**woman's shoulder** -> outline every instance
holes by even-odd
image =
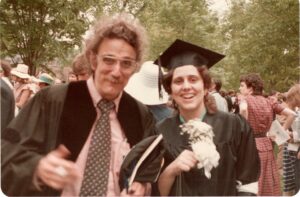
[[[177,122],[176,120],[178,119],[178,115],[177,114],[173,114],[172,116],[165,118],[157,122],[157,126],[158,128],[163,127],[170,125],[177,124],[176,122]]]

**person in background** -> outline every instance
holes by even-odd
[[[42,73],[39,77],[39,86],[41,90],[43,88],[51,85],[54,84],[54,78],[50,75],[46,73]]]
[[[137,19],[128,14],[119,14],[98,19],[92,28],[90,36],[86,39],[85,53],[93,71],[92,76],[86,81],[80,81],[52,86],[40,90],[23,109],[15,119],[10,123],[2,136],[1,151],[2,149],[1,177],[2,191],[9,196],[99,196],[145,196],[149,183],[134,181],[130,187],[121,191],[118,184],[120,167],[123,159],[133,146],[143,139],[156,133],[155,119],[147,107],[123,91],[130,77],[138,70],[144,57],[147,44],[146,32]]]
[[[92,72],[91,67],[88,61],[87,61],[86,57],[84,53],[79,53],[74,59],[72,63],[72,70],[75,75],[76,75],[78,81],[79,80],[86,80],[91,76]]]
[[[17,79],[14,85],[14,94],[15,98],[16,106],[19,110],[23,108],[24,106],[29,100],[31,98],[32,90],[29,83],[30,75],[28,74],[29,68],[27,65],[23,64],[18,64],[16,68],[14,69],[12,69],[11,74],[16,76],[17,78]]]
[[[125,88],[125,91],[148,107],[158,122],[159,121],[170,116],[173,110],[166,105],[168,101],[168,96],[164,89],[162,89],[162,94],[160,97],[159,92],[158,84],[159,78],[159,67],[152,62],[154,61],[148,61],[143,63],[139,72],[134,74],[130,80]]]
[[[0,82],[1,90],[1,130],[1,135],[2,135],[4,130],[12,119],[14,118],[15,108],[15,102],[13,92],[12,90],[2,78],[1,79],[1,84]]]
[[[72,71],[71,70],[68,74],[68,82],[71,82],[78,81],[78,79],[74,72]]]
[[[296,185],[296,172],[297,168],[296,163],[298,166],[299,162],[297,156],[299,147],[300,145],[300,135],[299,137],[300,131],[299,122],[298,123],[296,119],[289,129],[291,130],[292,134],[292,141],[284,144],[283,155],[283,195],[288,196],[292,196],[296,194],[298,192],[299,188],[297,190]],[[300,109],[300,84],[294,84],[288,91],[286,95],[286,103],[287,107],[295,112]],[[298,112],[296,116],[300,116],[300,112]]]
[[[293,112],[283,107],[278,103],[271,100],[263,96],[263,81],[259,75],[255,73],[250,73],[240,77],[240,88],[239,88],[241,95],[239,98],[239,113],[247,119],[252,128],[256,143],[257,148],[259,153],[261,169],[260,171],[259,186],[258,195],[263,196],[271,195],[272,196],[276,196],[281,195],[280,186],[279,176],[278,171],[273,150],[272,142],[270,138],[265,135],[269,130],[274,119],[274,114],[278,114],[286,116],[287,118],[283,126],[286,131],[291,125],[295,117]]]
[[[208,69],[224,57],[223,55],[177,39],[159,58],[155,63],[161,62],[162,67],[168,68],[168,72],[164,77],[163,82],[165,89],[173,98],[177,112],[173,116],[158,123],[158,131],[162,133],[166,150],[164,168],[158,180],[158,184],[160,195],[165,196],[228,196],[256,194],[255,187],[254,190],[249,189],[250,185],[255,185],[258,179],[259,171],[259,159],[251,129],[243,117],[217,110],[214,98],[208,93],[211,83],[211,79]],[[218,166],[211,171],[211,178],[209,179],[205,176],[203,168],[199,169],[196,168],[198,161],[195,154],[192,149],[186,135],[181,135],[181,125],[188,121],[195,119],[199,120],[211,126],[214,134],[213,142],[216,146],[217,151],[220,157]],[[202,147],[204,152],[207,147]]]
[[[217,109],[221,111],[228,112],[228,106],[227,102],[224,97],[220,94],[220,90],[222,86],[222,83],[220,79],[214,78],[212,80],[212,84],[210,88],[210,94],[215,98],[217,106]]]
[[[15,111],[15,101],[13,91],[13,86],[10,80],[10,74],[11,68],[10,64],[6,61],[2,60],[0,60],[1,68],[0,67],[0,72],[1,84],[0,82],[1,90],[1,116],[1,134],[8,124],[14,117]]]
[[[1,79],[13,90],[13,86],[10,80],[10,76],[11,68],[10,64],[6,61],[2,60],[0,60],[1,67],[0,74]]]

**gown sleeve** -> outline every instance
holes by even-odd
[[[236,115],[238,120],[237,129],[241,131],[240,139],[237,139],[239,143],[237,145],[237,151],[238,149],[237,156],[237,179],[239,182],[240,180],[243,185],[257,181],[259,176],[260,164],[258,153],[253,135],[252,129],[245,119],[245,118],[239,115]]]
[[[33,186],[33,174],[38,163],[42,156],[47,154],[51,150],[55,148],[56,144],[56,137],[61,111],[63,107],[64,87],[63,86],[55,90],[54,94],[48,94],[54,90],[45,89],[39,92],[27,103],[17,116],[13,119],[4,132],[1,138],[1,152],[2,150],[1,158],[2,162],[1,163],[1,185],[3,192],[7,195],[39,195],[39,191]]]

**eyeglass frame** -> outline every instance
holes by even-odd
[[[137,68],[137,61],[133,59],[129,58],[122,58],[111,55],[102,55],[96,54],[97,58],[101,58],[101,61],[107,66],[113,68],[119,61],[120,67],[123,70],[121,71],[130,72],[135,71]],[[103,60],[105,59],[103,58],[109,58],[109,59],[114,61],[113,63],[109,64]],[[129,66],[127,66],[122,63],[126,62],[127,61],[131,63],[131,65]]]

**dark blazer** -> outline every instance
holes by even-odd
[[[43,188],[43,191],[39,191],[33,186],[32,181],[34,171],[39,159],[54,149],[60,144],[64,144],[71,152],[70,160],[75,161],[86,140],[96,118],[96,112],[89,94],[86,81],[72,83],[46,88],[37,93],[22,110],[18,116],[13,120],[6,130],[2,138],[2,161],[1,165],[2,169],[2,191],[8,195],[36,195],[43,196],[48,195],[52,196],[57,195],[61,193],[48,187]],[[124,91],[120,101],[117,117],[130,145],[133,146],[142,139],[155,133],[155,120],[152,115],[146,107],[126,93]]]
[[[1,79],[1,84],[0,82],[1,90],[1,134],[2,134],[4,129],[14,117],[15,103],[13,92],[9,86],[7,85],[5,81]]]

